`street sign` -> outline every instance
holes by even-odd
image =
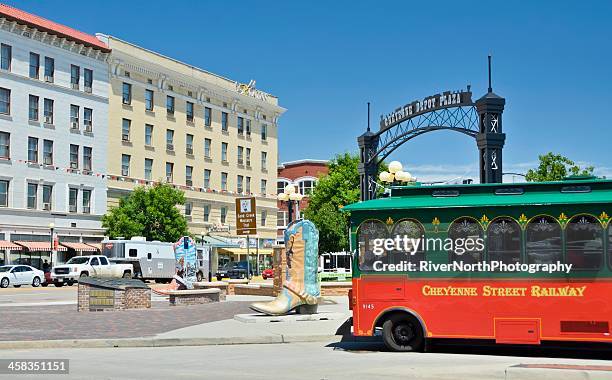
[[[257,233],[256,216],[256,202],[254,197],[247,198],[236,198],[236,227],[237,235],[254,235]]]

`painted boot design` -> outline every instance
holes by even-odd
[[[256,302],[251,305],[251,309],[269,315],[282,315],[294,310],[300,314],[316,314],[318,299],[320,292],[320,285],[317,274],[318,262],[318,231],[312,222],[305,220],[299,220],[292,223],[287,227],[284,237],[287,258],[286,263],[287,269],[282,291],[275,300],[268,302]]]

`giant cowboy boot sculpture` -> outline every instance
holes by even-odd
[[[282,315],[294,310],[299,314],[316,314],[318,299],[320,292],[320,285],[317,274],[318,264],[318,231],[312,222],[305,220],[299,220],[289,224],[285,232],[284,239],[287,258],[286,267],[286,275],[281,292],[274,301],[266,302],[256,302],[251,305],[251,309],[269,315]]]

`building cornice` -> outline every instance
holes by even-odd
[[[63,49],[71,53],[83,56],[103,62],[107,60],[109,53],[93,47],[59,35],[59,34],[40,29],[36,27],[22,23],[0,16],[0,29],[17,35],[21,37],[26,38],[54,47]]]

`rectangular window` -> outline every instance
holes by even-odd
[[[0,68],[3,70],[10,71],[11,69],[12,55],[12,49],[11,45],[1,44],[0,61]]]
[[[70,144],[70,168],[73,169],[78,169],[79,165],[78,163],[79,161],[79,147],[78,145]]]
[[[82,205],[83,207],[82,212],[88,215],[91,211],[91,190],[83,190],[82,195]]]
[[[4,88],[0,88],[0,113],[10,115],[11,95],[11,90]]]
[[[242,146],[238,146],[237,155],[237,160],[239,165],[243,165],[244,163],[244,156],[243,158],[244,153],[244,149]]]
[[[267,152],[263,151],[261,153],[261,166],[262,170],[267,170]]]
[[[28,116],[30,121],[38,121],[39,117],[39,97],[34,95],[29,95],[29,114]]]
[[[174,151],[173,139],[174,135],[174,131],[169,129],[167,129],[166,138],[167,147],[165,148],[169,151]]]
[[[227,185],[228,173],[224,172],[222,172],[221,175],[221,190],[223,191],[227,191]]]
[[[187,134],[186,137],[186,154],[191,155],[193,155],[193,135],[189,134]]]
[[[152,175],[153,159],[145,158],[144,167],[144,176],[146,180],[152,180]]]
[[[174,115],[175,107],[175,98],[172,96],[167,96],[167,100],[166,104],[167,110],[167,114],[168,116],[172,116]]]
[[[0,132],[0,159],[4,159],[6,160],[10,159],[10,133],[4,132]]]
[[[186,182],[186,186],[192,186],[193,184],[192,176],[193,172],[193,167],[191,166],[186,166],[185,169]]]
[[[250,167],[251,165],[250,161],[251,155],[251,148],[246,148],[246,152],[245,161],[247,167]]]
[[[221,158],[222,162],[228,162],[227,158],[228,144],[228,143],[223,142],[222,145]]]
[[[166,163],[166,178],[167,182],[172,182],[173,180],[173,163],[167,162]]]
[[[204,157],[206,158],[210,158],[211,156],[211,139],[205,138],[204,143]]]
[[[247,137],[250,137],[251,133],[251,121],[252,120],[248,119],[246,121],[246,133]]]
[[[33,163],[38,163],[38,138],[32,137],[28,137],[28,162]]]
[[[54,59],[50,57],[45,57],[44,79],[47,82],[53,83],[54,81]]]
[[[211,119],[212,109],[208,107],[205,107],[204,112],[204,123],[206,127],[210,127],[211,125]]]
[[[154,107],[154,91],[152,90],[146,89],[145,92],[145,107],[146,111],[153,111]]]
[[[131,120],[127,119],[123,118],[125,119],[122,119],[122,141],[125,142],[129,142],[130,140]]]
[[[209,189],[210,187],[211,170],[207,169],[205,169],[204,172],[204,188]]]
[[[129,176],[130,170],[130,163],[131,157],[130,155],[122,154],[121,169],[121,175],[124,176]]]
[[[49,124],[53,124],[54,120],[54,100],[45,98],[44,101],[44,123]]]
[[[194,103],[187,101],[186,104],[186,116],[187,122],[193,122],[194,120]]]
[[[228,130],[228,113],[224,112],[222,112],[221,124],[222,130],[223,131],[227,132]]]
[[[264,195],[267,193],[267,180],[265,179],[261,179],[260,186],[260,192],[263,196]]]
[[[74,213],[78,212],[77,211],[78,190],[77,188],[70,188],[69,191],[69,212]]]
[[[92,171],[92,148],[90,147],[84,146],[83,149],[83,170],[88,171]]]
[[[123,82],[122,87],[122,103],[126,105],[130,105],[131,104],[132,94],[132,88],[131,84]]]
[[[44,140],[43,143],[43,164],[46,165],[53,165],[53,141],[51,140]]]
[[[53,208],[53,196],[52,198],[53,192],[53,186],[51,185],[43,185],[42,190],[43,190],[42,197],[43,206],[43,210],[48,211],[52,210]]]
[[[287,212],[285,211],[277,211],[277,227],[286,227],[287,223]]]
[[[37,197],[38,185],[33,183],[28,183],[27,186],[27,208],[30,209],[37,209]]]
[[[75,65],[71,65],[71,87],[78,90],[79,88],[80,74],[80,67]]]
[[[238,134],[240,135],[244,135],[244,118],[242,117],[238,117],[237,120],[237,126]]]
[[[220,220],[221,224],[225,224],[226,223],[227,215],[227,207],[221,207],[220,212]]]
[[[93,110],[89,108],[84,108],[84,127],[86,132],[92,132],[93,128]]]
[[[246,176],[245,188],[245,192],[248,194],[251,194],[251,178],[250,176]]]
[[[152,146],[152,143],[153,127],[154,129],[153,125],[149,124],[145,124],[145,145],[150,146]]]
[[[185,216],[191,216],[192,214],[192,210],[193,206],[191,202],[186,202],[185,205]]]
[[[238,175],[237,178],[237,192],[241,194],[242,194],[244,190],[243,188],[243,184],[244,178],[242,175]]]
[[[30,54],[29,75],[29,77],[33,79],[39,79],[40,59],[40,55],[32,52]]]
[[[266,124],[262,124],[261,129],[261,139],[262,141],[266,141],[267,139],[267,126]]]
[[[92,92],[93,78],[93,71],[90,69],[84,69],[84,88],[85,92],[91,93]]]
[[[204,222],[208,222],[210,217],[210,205],[207,204],[203,206],[203,218]]]
[[[262,210],[261,213],[260,222],[261,220],[261,227],[266,226],[267,222],[267,212],[266,210]]]
[[[70,128],[74,130],[78,130],[79,128],[79,115],[80,113],[79,106],[75,105],[71,105],[70,108]]]
[[[9,181],[4,180],[0,180],[0,207],[8,207],[8,199]]]

